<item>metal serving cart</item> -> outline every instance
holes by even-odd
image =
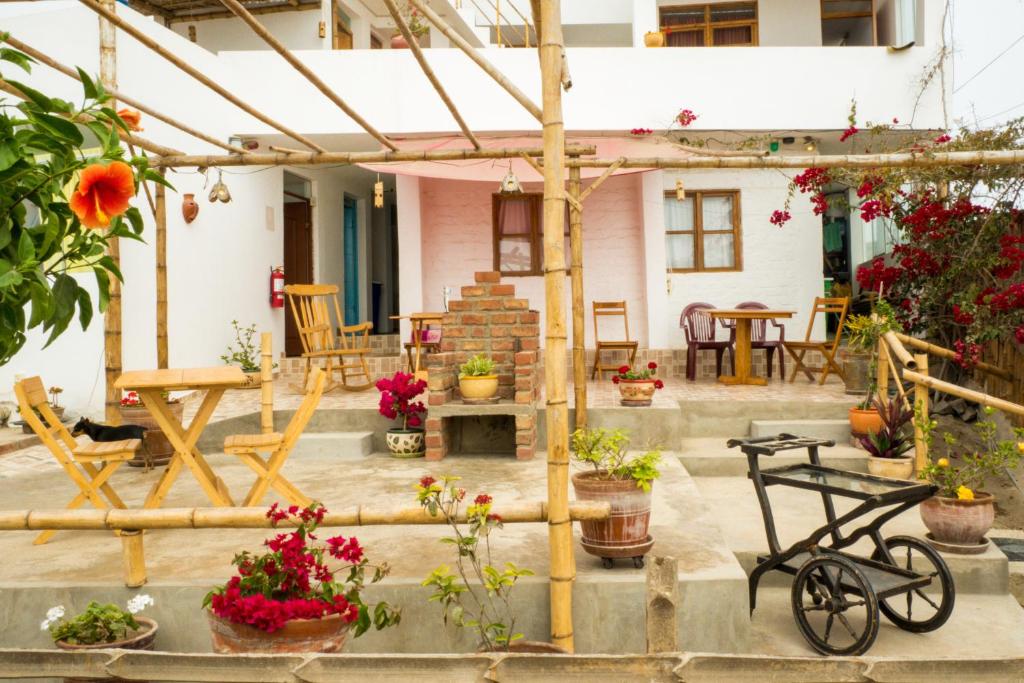
[[[912,536],[882,537],[881,525],[933,495],[937,489],[931,484],[885,478],[821,466],[818,448],[835,446],[833,441],[782,434],[772,437],[728,440],[729,448],[739,446],[748,459],[749,471],[761,508],[770,554],[759,556],[749,578],[750,611],[755,609],[758,583],[766,572],[777,570],[794,576],[791,591],[792,614],[803,636],[817,652],[828,655],[861,655],[871,647],[879,631],[879,611],[899,628],[920,634],[942,627],[951,614],[955,599],[953,578],[941,555],[925,542]],[[785,550],[781,548],[766,488],[773,484],[820,492],[827,523]],[[806,447],[809,463],[761,469],[758,457]],[[869,558],[842,551],[866,536],[876,547]],[[832,495],[861,501],[849,511],[837,516]],[[877,515],[845,534],[840,529],[875,511]]]

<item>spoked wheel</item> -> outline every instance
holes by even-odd
[[[932,631],[943,625],[951,615],[955,600],[955,589],[952,575],[948,567],[938,552],[925,542],[911,536],[896,536],[885,539],[885,545],[891,557],[891,564],[932,578],[931,585],[884,599],[879,602],[880,611],[898,628],[911,632],[920,633]],[[890,559],[877,547],[871,559],[889,564]]]
[[[876,638],[879,626],[879,606],[874,591],[861,570],[847,559],[837,556],[817,556],[810,559],[800,567],[792,585],[791,598],[794,617],[804,637],[815,650],[825,655],[860,655],[868,650]]]

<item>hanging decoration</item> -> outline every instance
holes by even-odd
[[[684,184],[682,179],[677,179],[675,185],[676,193],[676,197],[677,201],[685,201],[686,195]]]
[[[218,179],[211,189],[208,196],[209,201],[212,202],[220,201],[223,203],[227,203],[231,201],[231,196],[228,188],[223,181],[222,175],[222,171],[218,168]]]
[[[380,178],[379,174],[378,172],[377,179],[374,185],[374,208],[383,208],[384,204],[384,185]]]
[[[519,180],[514,173],[510,164],[508,172],[501,182],[499,188],[499,194],[520,194],[523,192]]]

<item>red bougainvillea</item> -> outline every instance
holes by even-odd
[[[426,412],[426,408],[422,401],[412,401],[426,390],[427,382],[420,380],[416,380],[412,374],[405,373],[398,371],[390,378],[382,378],[376,382],[376,387],[381,393],[379,404],[379,413],[389,419],[396,419],[400,417],[403,421],[403,429],[413,428],[422,426],[422,415]]]

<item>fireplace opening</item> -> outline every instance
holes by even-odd
[[[466,415],[446,418],[449,449],[448,453],[452,455],[516,455],[516,428],[514,415]]]

